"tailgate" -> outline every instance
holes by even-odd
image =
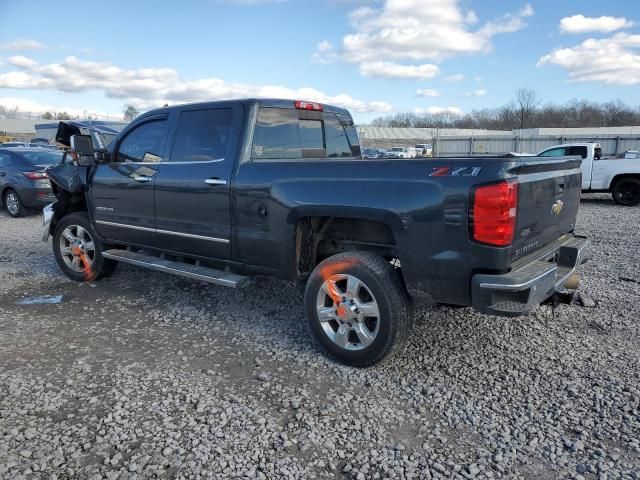
[[[512,253],[513,260],[526,255],[556,240],[564,234],[574,230],[581,191],[581,173],[580,169],[581,159],[573,157],[550,158],[523,157],[517,170],[518,178],[518,211]]]

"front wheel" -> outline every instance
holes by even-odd
[[[117,262],[103,258],[104,245],[98,240],[87,214],[82,212],[68,214],[57,223],[52,241],[55,258],[61,270],[71,279],[77,281],[92,281],[98,278],[110,275],[116,267]]]
[[[25,215],[25,208],[23,203],[18,194],[13,189],[8,189],[4,196],[4,204],[7,211],[11,217],[16,218],[21,217]]]
[[[617,204],[625,206],[634,206],[640,204],[640,179],[634,178],[623,178],[615,183],[612,192],[613,199]]]
[[[332,357],[350,366],[363,367],[374,365],[399,350],[406,340],[412,327],[413,320],[410,299],[393,266],[382,258],[369,252],[347,252],[330,257],[319,264],[309,277],[305,293],[305,305],[308,329],[323,349]]]

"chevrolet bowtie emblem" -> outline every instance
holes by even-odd
[[[564,206],[564,202],[561,200],[557,200],[553,205],[551,209],[551,213],[557,216],[559,216]]]

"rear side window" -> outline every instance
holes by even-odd
[[[338,119],[336,115],[328,113],[325,117],[326,151],[326,158],[348,158],[353,156],[350,147],[348,138],[344,128]]]
[[[314,158],[346,158],[360,156],[360,151],[355,130],[349,117],[327,112],[323,114],[319,112],[301,112],[295,109],[272,108],[266,107],[260,109],[255,130],[252,149],[252,156],[253,160],[269,159],[276,160]]]
[[[560,148],[556,148],[548,150],[544,152],[539,155],[541,157],[559,157],[566,156],[566,150],[568,150],[564,147],[558,147]]]
[[[233,115],[230,108],[187,111],[181,113],[173,145],[171,156],[171,162],[200,162],[224,159],[227,155],[231,127]]]
[[[361,150],[357,133],[356,129],[350,116],[342,114],[337,114],[337,116],[344,128],[347,134],[350,145],[351,152],[353,157],[357,157],[361,155]]]
[[[261,108],[259,112],[255,130],[252,151],[252,159],[300,159],[305,157],[310,157],[312,153],[325,153],[319,151],[323,149],[324,142],[322,128],[322,122],[318,120],[299,120],[298,111],[293,109],[271,108]]]
[[[167,123],[166,119],[161,119],[140,124],[127,134],[123,141],[120,143],[116,159],[117,162],[157,162],[162,161],[162,154],[167,128]]]
[[[580,156],[584,160],[587,156],[587,147],[585,146],[575,146],[569,148],[569,152],[568,155],[573,156]]]
[[[35,165],[48,165],[60,163],[64,152],[58,151],[47,151],[37,152],[29,151],[21,154],[30,164]]]

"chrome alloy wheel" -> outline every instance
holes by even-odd
[[[323,329],[328,338],[341,348],[353,351],[361,350],[368,347],[375,339],[378,333],[380,325],[380,316],[378,304],[370,290],[364,283],[353,275],[343,274],[336,274],[325,280],[318,292],[316,305],[318,318]]]
[[[91,236],[87,230],[78,225],[70,225],[65,228],[60,237],[59,247],[61,256],[67,266],[75,272],[84,272],[90,270],[95,258],[95,245]]]
[[[19,211],[19,200],[16,193],[12,192],[9,192],[6,196],[5,201],[7,210],[13,215],[17,215]]]

